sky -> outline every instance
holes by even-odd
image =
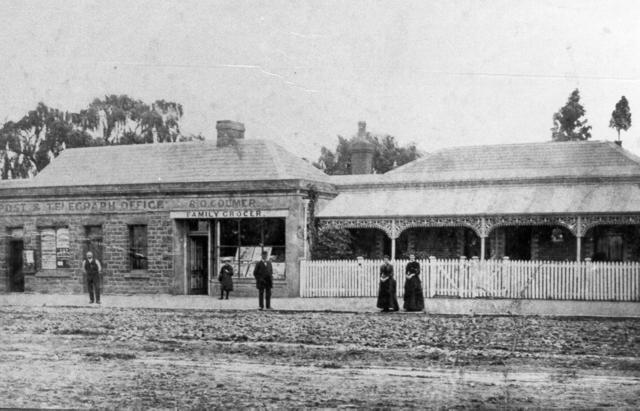
[[[424,152],[461,145],[537,142],[550,141],[553,113],[563,106],[572,90],[579,88],[595,140],[615,140],[617,131],[608,127],[613,107],[623,94],[628,98],[634,122],[628,133],[622,133],[624,147],[640,155],[640,1],[586,0],[396,1],[231,1],[14,1],[0,0],[0,121],[17,120],[40,102],[64,110],[80,110],[97,97],[123,93],[150,103],[158,98],[180,102],[185,109],[181,130],[215,139],[215,121],[226,119],[245,123],[246,137],[272,139],[302,157],[317,159],[321,146],[335,147],[338,135],[350,137],[356,133],[358,121],[366,121],[369,132],[394,135],[401,144],[414,143]]]

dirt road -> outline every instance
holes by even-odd
[[[508,317],[456,317],[395,314],[223,311],[183,310],[0,307],[0,400],[5,407],[180,407],[445,407],[640,407],[640,320],[564,319]]]

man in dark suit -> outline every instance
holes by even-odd
[[[87,282],[90,300],[90,303],[94,303],[94,290],[95,292],[95,300],[96,304],[101,304],[100,299],[100,276],[102,269],[101,265],[99,261],[93,257],[93,254],[90,250],[86,255],[86,259],[83,261],[82,266],[85,272],[87,278]]]
[[[273,272],[272,265],[268,258],[268,253],[264,251],[262,253],[262,259],[256,265],[253,274],[256,280],[256,286],[259,291],[259,309],[264,310],[264,301],[266,298],[266,309],[271,309],[270,301],[271,299],[271,291],[273,283]]]

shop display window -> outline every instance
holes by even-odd
[[[231,258],[237,277],[252,278],[255,265],[260,259],[263,251],[267,252],[272,262],[275,279],[285,279],[285,218],[266,218],[264,219],[226,219],[220,220],[220,238],[219,255],[221,259],[226,257]]]

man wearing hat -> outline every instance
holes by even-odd
[[[256,286],[259,291],[259,309],[264,310],[264,301],[266,298],[266,308],[271,309],[270,301],[271,299],[271,292],[273,281],[273,272],[272,265],[268,258],[268,252],[264,251],[262,253],[262,259],[256,265],[253,274],[256,280]]]
[[[219,299],[221,300],[229,297],[229,292],[233,290],[233,282],[232,278],[233,274],[233,268],[230,263],[232,258],[226,257],[222,259],[223,263],[218,277],[221,287],[221,295]]]

